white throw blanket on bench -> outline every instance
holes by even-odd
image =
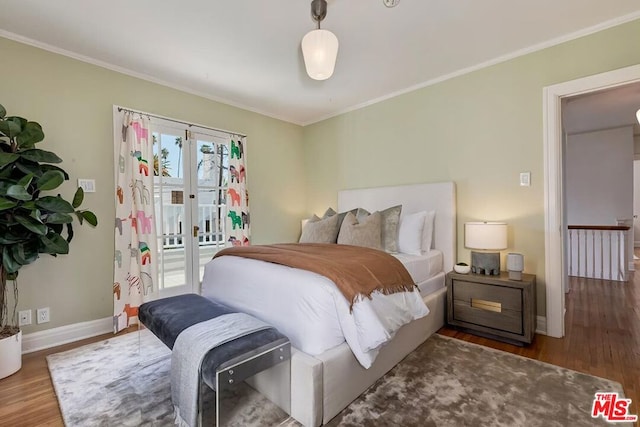
[[[186,329],[179,334],[173,348],[171,362],[171,395],[175,410],[175,424],[182,426],[193,427],[197,425],[199,389],[199,372],[203,359],[210,350],[227,342],[258,331],[270,328],[271,326],[249,315],[242,313],[230,313],[194,325]]]

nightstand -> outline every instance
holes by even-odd
[[[509,279],[507,272],[503,272],[498,276],[492,276],[473,274],[460,274],[451,272],[446,275],[447,293],[447,323],[471,333],[519,345],[532,343],[536,327],[536,276],[529,274],[523,274],[521,281]]]

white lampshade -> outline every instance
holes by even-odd
[[[502,250],[507,248],[507,223],[491,222],[470,222],[465,224],[465,247],[472,249],[491,250]]]
[[[332,32],[322,29],[317,29],[309,32],[303,37],[301,45],[307,73],[312,79],[319,80],[325,80],[333,75],[339,45],[337,37]]]
[[[639,124],[640,124],[640,109],[638,109],[636,113],[636,117]]]

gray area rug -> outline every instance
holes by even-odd
[[[590,414],[595,391],[614,391],[622,393],[622,388],[618,383],[435,334],[358,398],[328,425],[333,426],[568,426],[611,425],[600,419],[592,419]],[[173,421],[169,381],[170,354],[168,349],[148,331],[140,333],[140,352],[138,345],[138,333],[133,333],[49,356],[47,360],[66,426],[172,426]],[[300,425],[248,386],[242,385],[234,396],[226,396],[226,402],[236,404],[230,424],[239,426]],[[205,407],[205,414],[212,415],[211,407]],[[211,405],[212,394],[206,397]]]

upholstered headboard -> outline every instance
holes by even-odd
[[[436,210],[434,233],[434,247],[444,253],[444,272],[452,270],[456,257],[456,197],[455,182],[443,182],[441,183],[433,183],[346,190],[338,191],[338,211],[342,212],[356,208],[361,207],[370,211],[381,210],[400,204],[402,208],[401,216],[421,211]]]

